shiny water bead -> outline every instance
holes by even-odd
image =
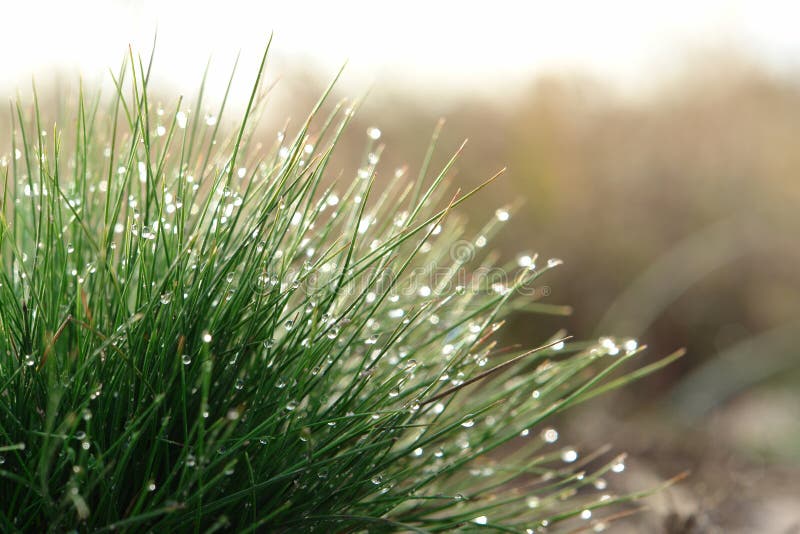
[[[567,449],[561,452],[561,457],[562,461],[566,463],[572,463],[578,459],[578,452],[573,449]]]
[[[381,136],[382,133],[381,130],[375,127],[371,127],[367,129],[367,134],[370,139],[374,140],[378,140]]]
[[[544,441],[548,443],[553,443],[557,441],[559,436],[558,432],[552,428],[548,428],[541,431],[541,436]]]

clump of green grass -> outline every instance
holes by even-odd
[[[354,111],[345,104],[326,105],[326,94],[292,138],[284,131],[273,143],[253,134],[266,94],[261,88],[264,60],[243,118],[228,137],[220,123],[225,107],[205,113],[202,87],[191,107],[179,99],[165,108],[149,99],[150,64],[131,56],[114,80],[116,91],[109,99],[83,92],[61,120],[65,130],[45,124],[34,92],[33,105],[12,107],[12,147],[2,162],[3,189],[0,232],[0,525],[1,531],[270,531],[353,530],[433,532],[463,528],[529,532],[574,522],[600,530],[609,522],[600,509],[637,497],[607,493],[605,475],[623,469],[623,458],[558,446],[558,433],[546,423],[555,414],[666,364],[671,357],[629,374],[611,374],[641,350],[633,341],[573,342],[558,332],[532,350],[500,349],[492,338],[508,311],[536,300],[530,291],[557,261],[500,264],[480,251],[509,214],[502,210],[477,236],[468,235],[456,211],[476,193],[448,190],[447,176],[454,159],[438,172],[426,172],[418,179],[379,179],[380,131],[368,130],[366,157],[350,178],[339,178],[328,162]]]

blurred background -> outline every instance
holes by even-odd
[[[590,450],[609,442],[632,455],[620,490],[646,488],[687,469],[689,479],[646,502],[651,513],[639,514],[618,527],[621,532],[800,532],[800,85],[800,4],[768,1],[578,2],[374,2],[282,3],[118,2],[14,3],[4,7],[5,26],[0,35],[1,93],[28,95],[32,75],[43,88],[81,72],[86,83],[108,84],[107,67],[119,65],[129,45],[147,55],[158,27],[154,75],[168,91],[193,95],[209,57],[208,102],[222,98],[235,55],[241,50],[239,81],[233,85],[231,103],[243,107],[262,47],[271,31],[276,32],[269,74],[276,83],[266,121],[272,135],[288,119],[298,123],[345,60],[349,61],[335,94],[366,98],[338,161],[350,172],[361,155],[366,127],[378,126],[386,146],[381,163],[387,180],[403,164],[416,176],[438,119],[447,118],[433,169],[442,164],[465,138],[470,138],[453,179],[456,187],[471,188],[507,165],[508,173],[465,209],[476,229],[501,206],[522,203],[494,246],[507,257],[530,252],[562,258],[566,264],[549,278],[550,302],[568,304],[576,310],[569,317],[519,315],[506,328],[508,341],[532,345],[563,327],[580,339],[605,334],[636,337],[649,346],[650,361],[685,345],[688,355],[663,371],[571,414],[560,423],[563,437]]]

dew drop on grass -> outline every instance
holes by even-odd
[[[593,482],[593,486],[598,490],[604,490],[607,488],[607,484],[606,480],[602,478],[598,478]]]
[[[298,404],[296,401],[291,401],[285,405],[287,406],[285,407],[287,411],[293,411],[297,408]]]
[[[242,390],[244,387],[244,381],[240,378],[236,380],[234,386],[236,390]]]
[[[502,222],[508,221],[510,217],[510,213],[505,209],[500,208],[502,209],[497,209],[495,213],[497,219]]]
[[[68,243],[66,248],[66,252],[69,254],[73,253],[75,249],[73,244],[72,243]]]
[[[5,462],[5,457],[0,455],[0,465],[4,464]]]
[[[290,319],[284,322],[284,328],[287,330],[291,330],[294,326],[294,321]]]
[[[154,491],[156,489],[156,485],[155,482],[151,480],[151,481],[148,482],[147,489],[150,492]]]
[[[540,503],[540,501],[538,497],[532,496],[533,497],[529,497],[526,501],[527,506],[532,509],[539,507]]]
[[[615,473],[620,473],[624,471],[625,469],[625,464],[623,460],[619,460],[614,464],[612,465],[611,470]]]
[[[580,514],[581,519],[587,520],[591,518],[592,516],[592,511],[588,509],[584,509]]]
[[[36,362],[34,356],[31,354],[27,354],[26,356],[25,354],[23,361],[25,365],[29,367],[33,366]]]
[[[389,392],[388,395],[393,398],[399,396],[400,392],[400,390],[398,387],[394,387],[396,388],[392,388]]]
[[[161,293],[160,300],[161,304],[165,305],[170,303],[172,299],[172,292],[166,292],[162,294]]]
[[[378,336],[376,335],[372,335],[365,340],[365,344],[370,345],[376,344],[378,340]]]
[[[563,264],[563,260],[556,258],[551,258],[547,260],[547,266],[548,268],[552,268],[560,265]]]
[[[367,129],[367,134],[369,138],[373,140],[378,140],[381,136],[381,130],[375,127],[371,127]]]
[[[548,443],[553,443],[557,441],[559,436],[558,432],[552,428],[547,428],[542,431],[541,435],[543,440]]]
[[[75,438],[79,440],[84,440],[86,437],[86,433],[83,431],[79,431],[75,433]]]
[[[561,457],[562,461],[566,463],[572,463],[578,459],[578,452],[573,449],[567,449],[561,452]]]
[[[185,464],[188,467],[192,467],[196,466],[196,459],[194,455],[190,454],[186,455]]]
[[[212,340],[212,335],[207,331],[203,331],[201,338],[204,343],[210,343]]]
[[[473,519],[473,522],[480,525],[485,525],[489,522],[487,516],[483,515],[477,517]]]
[[[420,457],[422,456],[424,452],[423,448],[419,447],[418,447],[412,452],[412,456],[416,457]]]
[[[470,419],[461,423],[461,426],[465,428],[469,428],[473,427],[475,423],[474,420]]]
[[[380,485],[383,481],[383,476],[381,475],[376,475],[371,478],[371,480],[372,484],[376,485]]]
[[[191,356],[187,354],[184,354],[182,357],[182,362],[184,365],[188,365],[191,364],[192,360]]]

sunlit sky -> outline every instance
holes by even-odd
[[[129,44],[142,53],[149,52],[154,31],[158,28],[157,64],[161,78],[188,91],[195,86],[210,54],[218,60],[211,77],[227,77],[226,70],[239,49],[246,65],[254,65],[269,33],[274,32],[274,58],[278,71],[291,64],[318,67],[331,74],[347,59],[345,85],[393,84],[407,90],[497,91],[542,72],[585,72],[627,89],[645,87],[677,66],[693,50],[705,48],[732,48],[747,53],[773,68],[794,69],[800,66],[800,2],[764,1],[674,0],[666,3],[629,0],[584,1],[517,1],[467,2],[405,0],[401,2],[327,1],[323,2],[115,1],[10,1],[3,7],[4,23],[0,38],[0,60],[3,67],[2,90],[27,84],[32,73],[39,77],[56,68],[79,69],[90,78],[118,65]]]

